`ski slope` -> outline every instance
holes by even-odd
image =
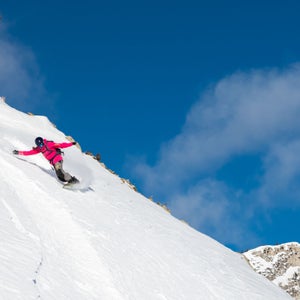
[[[70,191],[62,188],[49,164],[41,155],[29,156],[13,156],[12,149],[24,150],[32,148],[36,135],[59,142],[66,141],[65,135],[54,127],[46,117],[27,115],[8,106],[4,101],[0,100],[0,299],[5,300],[146,300],[204,300],[217,299],[240,300],[291,299],[286,293],[251,269],[243,258],[212,239],[200,233],[173,217],[159,206],[133,190],[117,176],[111,173],[91,157],[84,154],[76,147],[66,148],[64,169],[82,180],[84,187],[92,187],[78,191]]]

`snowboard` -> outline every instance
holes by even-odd
[[[79,181],[74,183],[69,183],[63,184],[63,188],[66,189],[76,189],[76,184],[78,186],[79,185]]]
[[[82,186],[81,182],[79,180],[78,182],[70,183],[63,184],[62,188],[69,190],[85,192],[90,191],[94,191],[92,187],[88,186]]]

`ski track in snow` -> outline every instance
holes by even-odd
[[[30,231],[26,230],[11,207],[10,207],[4,199],[2,199],[2,202],[5,207],[9,213],[11,217],[11,220],[14,224],[17,230],[24,235],[26,235],[32,239],[37,245],[37,249],[41,249],[41,245],[40,240],[37,236],[31,233]],[[34,273],[36,274],[33,277],[32,282],[36,285],[38,280],[37,277],[39,273],[40,267],[41,269],[43,259],[43,255],[41,253],[40,258],[40,259],[37,267]],[[38,286],[36,286],[38,296],[37,294],[37,299],[40,299],[40,294]]]
[[[45,261],[47,261],[47,252],[53,252],[62,250],[65,252],[57,256],[58,261],[63,265],[76,269],[75,273],[78,278],[74,281],[78,288],[90,294],[87,299],[99,299],[99,297],[104,297],[114,299],[122,299],[114,287],[109,273],[103,265],[97,253],[81,231],[81,229],[72,218],[66,206],[43,190],[41,184],[36,184],[35,180],[23,182],[25,175],[20,170],[5,162],[2,158],[1,165],[5,166],[5,172],[9,172],[15,180],[14,184],[21,188],[16,190],[18,197],[26,206],[31,213],[39,227],[42,234],[40,238],[42,245]],[[29,235],[32,238],[37,239],[34,235],[26,230],[23,226],[7,203],[3,200],[5,206],[8,210],[16,227],[21,233]],[[37,195],[36,201],[33,203],[31,199],[27,199],[17,192],[20,190],[24,191],[21,193]],[[46,269],[47,265],[39,263],[37,271],[43,274],[43,270],[39,270],[41,267]],[[76,263],[72,260],[76,257]],[[83,295],[79,299],[85,299]],[[50,246],[56,244],[56,247]],[[38,280],[34,279],[38,284]],[[72,289],[74,284],[72,283]]]

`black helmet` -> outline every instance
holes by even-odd
[[[44,144],[43,138],[42,137],[38,137],[35,139],[35,143],[38,147],[42,147]]]

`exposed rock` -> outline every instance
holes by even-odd
[[[300,300],[300,243],[288,243],[284,244],[275,246],[264,246],[245,252],[244,255],[248,261],[251,267],[258,273],[264,276],[274,283],[279,286],[292,296],[295,299]]]

